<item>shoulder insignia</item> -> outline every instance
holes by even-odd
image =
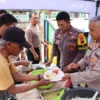
[[[81,34],[78,34],[78,45],[83,45],[87,43],[86,39],[83,33],[79,33]]]

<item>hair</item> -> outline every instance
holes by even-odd
[[[56,20],[59,21],[59,20],[63,20],[67,22],[70,21],[70,17],[68,13],[63,11],[63,12],[58,13],[57,17],[56,15]]]
[[[0,27],[5,24],[8,26],[12,24],[13,23],[17,23],[18,22],[17,19],[12,15],[7,13],[1,16],[0,17]]]
[[[100,25],[100,15],[95,17],[94,16],[91,20],[90,18],[90,22],[95,22],[99,27]]]
[[[7,43],[8,42],[2,39],[0,39],[0,46],[5,46]]]
[[[6,10],[0,10],[0,14],[4,13],[8,13],[7,12]]]
[[[33,17],[32,16],[32,14],[37,15],[39,14],[36,12],[30,12],[29,14],[29,18]]]

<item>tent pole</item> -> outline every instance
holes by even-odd
[[[97,0],[96,3],[96,11],[95,16],[97,16],[100,3],[100,0]]]

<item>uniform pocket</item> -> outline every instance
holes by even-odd
[[[76,43],[69,41],[68,41],[66,45],[67,47],[66,48],[68,52],[76,52],[77,50],[77,48]]]

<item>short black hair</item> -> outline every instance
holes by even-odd
[[[56,16],[56,20],[59,21],[59,20],[63,20],[67,22],[68,21],[70,21],[70,17],[68,13],[64,11],[61,12],[57,14],[59,15]]]
[[[5,24],[8,26],[12,24],[13,23],[17,23],[18,22],[16,18],[12,15],[8,13],[5,14],[1,16],[0,17],[0,27]]]
[[[35,12],[30,12],[29,14],[29,18],[33,17],[32,16],[32,14],[38,15],[37,14],[39,13]]]
[[[0,14],[4,13],[8,13],[7,12],[6,10],[0,10]]]

